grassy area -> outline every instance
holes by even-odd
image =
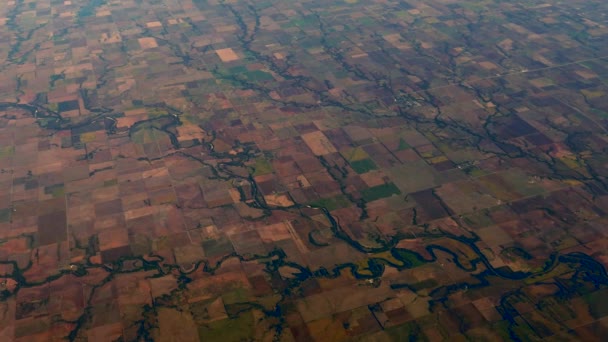
[[[297,17],[297,19],[290,20],[290,26],[297,26],[301,28],[306,27],[318,26],[318,22],[317,18],[311,15],[307,15],[309,16],[305,16]]]
[[[106,0],[90,0],[92,1],[88,1],[85,5],[81,7],[77,13],[78,18],[94,16],[97,8],[105,4],[106,4]]]
[[[226,237],[222,237],[218,239],[214,239],[204,240],[202,243],[206,256],[210,257],[227,255],[234,251],[233,247],[230,241]]]
[[[13,156],[15,152],[15,149],[13,145],[9,146],[0,147],[0,158],[3,158]]]
[[[244,74],[247,79],[254,82],[267,81],[274,80],[274,77],[269,73],[259,70],[255,70],[253,71],[249,71]]]
[[[258,176],[266,174],[272,173],[273,169],[272,164],[267,159],[263,158],[256,158],[255,163],[252,167],[253,167],[253,176]]]
[[[96,137],[96,133],[94,132],[88,132],[80,135],[80,141],[83,143],[89,143],[94,141]]]
[[[11,209],[9,208],[3,208],[5,209],[0,209],[0,222],[7,222],[10,220],[11,214]]]
[[[404,263],[396,258],[395,257],[391,251],[389,250],[390,251],[386,251],[379,253],[374,254],[372,258],[375,259],[379,260],[383,260],[390,263],[392,268],[393,265],[400,267],[404,265]]]
[[[239,74],[246,73],[248,70],[246,66],[242,65],[240,66],[238,66],[230,68],[228,70],[230,74]]]
[[[365,201],[370,202],[379,199],[391,196],[395,194],[401,194],[401,191],[396,187],[394,183],[391,182],[366,189],[362,190],[361,193]]]
[[[350,150],[342,153],[342,154],[346,160],[350,162],[354,161],[358,161],[366,159],[370,158],[369,157],[369,156],[361,147],[357,147]]]
[[[50,194],[55,198],[63,197],[65,194],[64,188],[63,184],[54,184],[56,185],[49,186],[45,188],[45,194]]]
[[[251,294],[249,290],[244,288],[235,288],[227,292],[222,293],[222,298],[225,305],[236,303],[246,302],[251,299]],[[226,289],[222,290],[226,292]]]
[[[608,295],[608,290],[597,291],[583,296],[583,297],[589,306],[589,311],[594,318],[599,318],[604,317],[608,315],[608,301],[605,300],[607,293]]]
[[[373,170],[376,170],[377,168],[376,164],[370,159],[362,159],[364,160],[351,161],[350,164],[354,171],[358,173],[358,174],[362,174]]]
[[[400,151],[405,150],[411,148],[411,146],[402,138],[400,138],[399,143],[397,150]]]
[[[411,285],[411,288],[417,291],[428,288],[433,288],[439,285],[439,284],[436,280],[432,279],[429,279],[415,283]]]
[[[151,107],[146,110],[149,118],[153,118],[160,117],[164,116],[168,114],[166,110],[165,110],[161,108]]]
[[[237,317],[211,322],[199,327],[198,332],[200,341],[223,341],[227,342],[234,341],[248,341],[253,334],[254,320],[252,312],[244,312]]]
[[[111,179],[113,180],[108,180],[104,181],[104,185],[102,186],[106,187],[108,187],[119,184],[117,179]]]
[[[339,195],[331,198],[325,198],[309,203],[309,205],[317,207],[324,207],[331,212],[333,210],[347,207],[351,205],[351,202],[343,195]]]
[[[226,71],[230,74],[238,78],[239,77],[244,78],[250,81],[254,82],[267,81],[274,80],[274,77],[270,73],[260,70],[253,70],[249,71],[246,66],[238,66],[230,68]]]
[[[156,141],[156,138],[151,129],[147,128],[142,128],[144,129],[139,129],[132,134],[131,137],[131,141],[135,143],[142,144],[148,143]]]
[[[360,25],[367,26],[376,24],[376,22],[373,18],[364,16],[357,20],[357,21]]]
[[[412,268],[420,266],[425,264],[424,260],[420,258],[420,256],[413,252],[405,249],[395,248],[391,251],[395,258],[403,262],[408,268]]]
[[[59,109],[59,104],[57,103],[49,103],[47,106],[48,109],[52,111],[57,112]]]

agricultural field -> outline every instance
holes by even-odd
[[[599,341],[608,336],[608,129],[608,2],[596,0],[542,1],[346,0],[342,1],[162,0],[10,0],[0,3],[0,341],[333,341],[550,340]]]

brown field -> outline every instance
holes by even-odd
[[[320,131],[315,131],[313,132],[304,134],[301,136],[304,141],[311,150],[312,150],[313,154],[319,156],[337,152],[336,148],[333,145],[325,135]]]
[[[142,38],[139,38],[138,40],[139,44],[142,49],[150,49],[158,47],[158,44],[155,38],[151,37],[146,37]]]
[[[236,54],[232,48],[227,48],[223,49],[220,49],[215,51],[216,53],[220,58],[223,62],[230,62],[235,61],[240,59],[238,55]]]

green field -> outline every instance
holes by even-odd
[[[255,164],[252,166],[253,170],[253,176],[258,176],[267,174],[272,173],[273,169],[272,164],[267,159],[263,158],[256,158],[255,160]]]
[[[354,171],[360,174],[366,173],[373,170],[376,170],[377,168],[376,164],[370,159],[365,159],[361,160],[351,161],[350,164]]]
[[[269,73],[259,70],[255,70],[253,71],[249,71],[243,74],[247,78],[247,80],[255,82],[266,81],[274,80],[274,77]]]
[[[54,184],[56,185],[49,186],[44,188],[45,194],[50,194],[55,198],[63,197],[65,193],[64,186],[63,184]]]
[[[0,222],[7,222],[10,220],[11,214],[11,209],[9,208],[3,208],[5,209],[0,209]]]
[[[380,185],[366,189],[361,191],[362,196],[365,201],[370,202],[379,199],[391,196],[397,194],[395,195],[401,194],[401,191],[396,187],[394,183],[385,183],[387,184]]]
[[[411,147],[402,137],[399,141],[399,144],[397,150],[400,151],[405,150],[411,148]]]
[[[240,314],[238,317],[215,321],[199,327],[199,337],[200,341],[219,341],[219,340],[227,342],[232,341],[246,341],[250,340],[253,332],[254,322],[253,315],[251,311]]]

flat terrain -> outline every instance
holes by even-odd
[[[277,341],[602,340],[608,333],[608,84],[608,1],[544,1],[421,1],[69,0],[7,0],[0,3],[0,341]]]

